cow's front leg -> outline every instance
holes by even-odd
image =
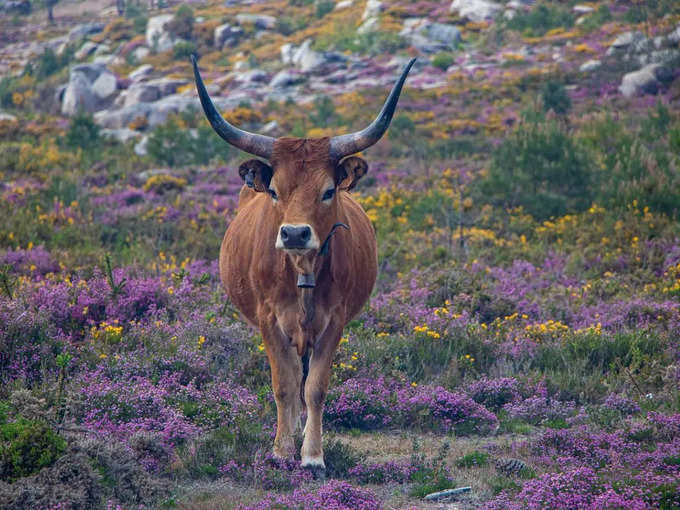
[[[307,411],[307,417],[304,432],[304,439],[301,451],[302,466],[314,469],[325,469],[322,445],[322,420],[324,403],[328,387],[333,357],[339,343],[342,331],[342,327],[333,319],[317,343],[310,358],[308,375],[305,384],[305,400]]]
[[[295,451],[294,438],[296,430],[299,426],[301,410],[300,391],[302,372],[301,362],[296,349],[286,337],[274,325],[268,328],[262,328],[262,333],[271,370],[273,391],[277,408],[277,428],[273,451],[274,455],[281,458],[293,458]]]

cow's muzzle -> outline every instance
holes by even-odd
[[[276,242],[276,248],[288,250],[315,250],[319,248],[319,241],[310,225],[304,224],[281,224]]]

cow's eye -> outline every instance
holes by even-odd
[[[273,200],[277,200],[278,198],[278,196],[274,189],[269,188],[267,191],[271,196]]]
[[[322,201],[326,201],[332,199],[335,193],[335,188],[331,188],[327,190],[326,190],[323,195],[322,197]]]

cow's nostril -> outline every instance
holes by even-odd
[[[281,229],[281,237],[284,241],[288,240],[288,232],[286,228],[284,227],[282,228]]]
[[[307,241],[310,239],[311,235],[311,230],[307,227],[303,229],[303,230],[301,233],[301,238],[303,241]]]

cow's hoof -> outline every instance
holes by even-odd
[[[324,466],[316,466],[313,465],[309,466],[303,466],[303,468],[309,471],[312,475],[315,480],[319,480],[324,481],[326,478],[326,470]]]
[[[326,470],[322,455],[318,457],[303,457],[301,464],[301,467],[310,471],[313,475],[315,479],[324,480]]]

